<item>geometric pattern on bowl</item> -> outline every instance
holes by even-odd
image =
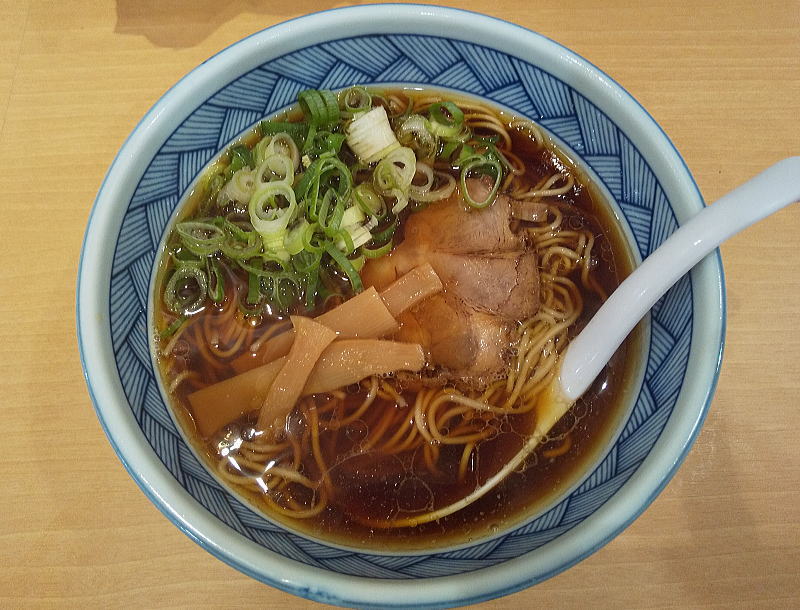
[[[536,549],[576,526],[606,501],[628,480],[655,444],[674,407],[687,365],[692,329],[692,294],[688,275],[669,291],[651,311],[651,335],[643,386],[619,439],[602,461],[567,498],[537,518],[504,535],[454,551],[422,555],[384,555],[327,546],[279,528],[226,491],[198,461],[177,430],[159,391],[149,352],[147,318],[149,281],[158,245],[176,205],[199,171],[237,135],[265,116],[293,103],[299,91],[308,88],[338,88],[356,84],[416,83],[443,87],[485,97],[540,123],[572,148],[597,174],[622,209],[643,259],[678,227],[670,204],[646,161],[622,131],[607,116],[568,85],[530,63],[479,45],[440,37],[401,35],[379,35],[347,38],[301,49],[270,61],[233,81],[198,106],[165,142],[144,173],[128,205],[115,247],[110,290],[110,321],[113,350],[124,391],[134,415],[153,450],[183,488],[221,521],[257,544],[302,563],[345,574],[388,579],[423,578],[463,573],[494,565]]]

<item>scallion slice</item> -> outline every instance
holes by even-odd
[[[488,207],[495,201],[503,175],[501,163],[497,159],[480,156],[476,156],[466,160],[461,166],[460,181],[462,195],[467,203],[472,207],[480,209]],[[472,198],[469,193],[466,184],[466,180],[472,172],[492,176],[494,180],[492,187],[485,200],[481,201],[477,201]]]
[[[208,256],[207,261],[208,284],[207,289],[208,296],[216,303],[222,303],[225,295],[224,292],[225,284],[221,266],[218,260]]]
[[[393,243],[391,239],[381,246],[374,248],[369,248],[365,246],[361,247],[361,252],[365,257],[370,258],[379,258],[387,254],[391,251],[393,247]]]
[[[372,106],[372,96],[365,87],[354,86],[344,91],[340,94],[340,104],[346,112],[351,114],[368,111]]]
[[[456,104],[451,101],[446,101],[432,104],[429,109],[429,117],[430,131],[434,134],[442,137],[453,138],[458,135],[464,125],[464,113]]]
[[[192,266],[177,267],[166,285],[164,293],[164,302],[168,309],[176,314],[186,316],[196,313],[205,301],[208,288],[208,283],[206,275],[200,268]]]
[[[400,147],[390,153],[380,161],[375,169],[373,181],[378,192],[387,193],[393,189],[399,189],[407,193],[416,172],[416,156],[410,148]]]
[[[359,274],[343,252],[341,252],[333,243],[328,243],[325,249],[327,253],[345,274],[350,283],[354,293],[359,293],[363,291],[363,285]]]
[[[217,226],[208,222],[198,221],[185,221],[176,224],[175,230],[180,237],[183,244],[192,252],[200,256],[206,256],[214,253],[218,251],[225,236],[224,232]]]
[[[377,193],[372,185],[366,183],[362,183],[353,189],[353,198],[360,209],[365,213],[376,217],[380,219],[386,215],[387,209],[384,199]]]
[[[309,124],[315,127],[326,126],[339,120],[339,110],[338,101],[335,94],[329,90],[317,90],[312,89],[303,91],[298,94],[298,102]]]
[[[288,225],[294,217],[297,206],[295,193],[289,184],[282,181],[266,183],[259,188],[250,200],[249,207],[250,221],[254,228],[261,236],[266,249],[267,243],[274,239],[274,236],[285,232]]]

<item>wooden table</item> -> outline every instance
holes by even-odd
[[[277,3],[252,0],[176,2],[149,0],[74,2],[2,0],[0,4],[0,254],[0,416],[3,444],[0,461],[0,607],[217,607],[240,600],[242,606],[314,607],[318,606],[253,581],[204,552],[176,529],[146,499],[118,462],[96,419],[82,377],[75,338],[74,295],[78,257],[87,216],[108,164],[141,116],[171,84],[211,54],[254,31],[335,3],[295,0],[278,12]],[[708,420],[691,454],[667,489],[631,527],[592,557],[546,583],[481,607],[639,607],[644,606],[797,607],[800,603],[800,293],[800,205],[795,205],[731,240],[722,248],[728,289],[728,335],[723,370]],[[799,0],[627,2],[465,0],[462,7],[513,20],[565,44],[607,71],[648,109],[678,146],[708,202],[779,158],[800,153],[800,8]]]

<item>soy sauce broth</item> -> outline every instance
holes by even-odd
[[[439,473],[428,473],[418,455],[383,455],[376,451],[359,455],[356,451],[371,426],[379,425],[366,416],[334,434],[324,431],[318,440],[330,451],[329,474],[337,491],[330,505],[315,519],[293,519],[269,509],[262,496],[236,487],[236,493],[269,517],[303,534],[350,547],[403,551],[463,543],[493,535],[543,511],[577,483],[591,465],[597,461],[621,424],[621,417],[633,399],[630,382],[638,378],[643,346],[643,330],[638,327],[620,348],[592,386],[549,435],[552,440],[540,446],[521,469],[480,500],[441,520],[408,528],[384,529],[370,524],[395,514],[398,508],[411,512],[443,506],[464,496],[501,467],[521,447],[531,424],[529,416],[504,416],[495,437],[481,443],[478,453],[473,453],[468,476],[459,483],[453,473],[460,456],[460,448],[442,448]],[[589,227],[595,238],[599,262],[595,270],[595,278],[608,294],[630,273],[634,265],[631,252],[608,204],[577,163],[563,151],[550,144],[542,148],[534,145],[524,133],[511,131],[514,151],[525,161],[530,184],[555,171],[568,169],[577,180],[574,190],[561,198],[565,204],[565,227]],[[192,385],[182,384],[170,393],[172,411],[189,441],[213,473],[219,458],[221,434],[205,440],[197,433],[187,394],[235,374],[229,363],[249,348],[245,345],[231,357],[212,366],[203,365],[202,346],[190,336],[180,345],[179,370],[196,372],[201,381]],[[393,411],[410,418],[414,392],[402,392],[406,405],[378,398],[369,411]],[[286,315],[278,314],[258,320],[242,320],[253,328],[250,344],[274,325],[286,325]],[[584,310],[570,334],[576,335],[601,304],[596,295],[584,291]],[[202,192],[188,196],[180,218],[190,218],[201,204]],[[313,459],[303,458],[304,473],[311,478],[320,474]],[[365,388],[349,388],[347,400],[355,404],[364,398]],[[234,423],[233,429],[246,430],[256,422],[253,416]],[[162,259],[156,285],[156,304],[166,268]],[[242,277],[233,274],[227,279],[240,290],[247,290]],[[161,366],[162,382],[167,389],[174,379]],[[203,317],[218,313],[212,305],[197,315]],[[242,139],[251,144],[259,137],[253,132]],[[315,315],[338,303],[334,300],[318,311],[306,312]],[[324,395],[315,398],[319,406],[326,404]],[[294,412],[295,426],[303,427],[299,417]],[[163,349],[167,340],[155,341]],[[506,122],[513,117],[499,113]],[[154,313],[158,325],[160,311]]]

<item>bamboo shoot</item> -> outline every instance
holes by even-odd
[[[298,316],[291,316],[295,337],[289,353],[276,377],[268,390],[261,409],[257,426],[258,430],[265,430],[271,427],[276,428],[281,425],[300,397],[311,373],[325,348],[336,338],[336,333],[326,326],[309,318]]]
[[[379,375],[397,371],[418,371],[424,366],[424,355],[421,345],[373,339],[345,339],[333,341],[323,352],[313,369],[303,390],[302,395],[327,392],[355,383],[371,375]],[[261,407],[272,384],[288,358],[283,357],[190,394],[188,398],[198,431],[203,437],[208,438],[223,426]]]

